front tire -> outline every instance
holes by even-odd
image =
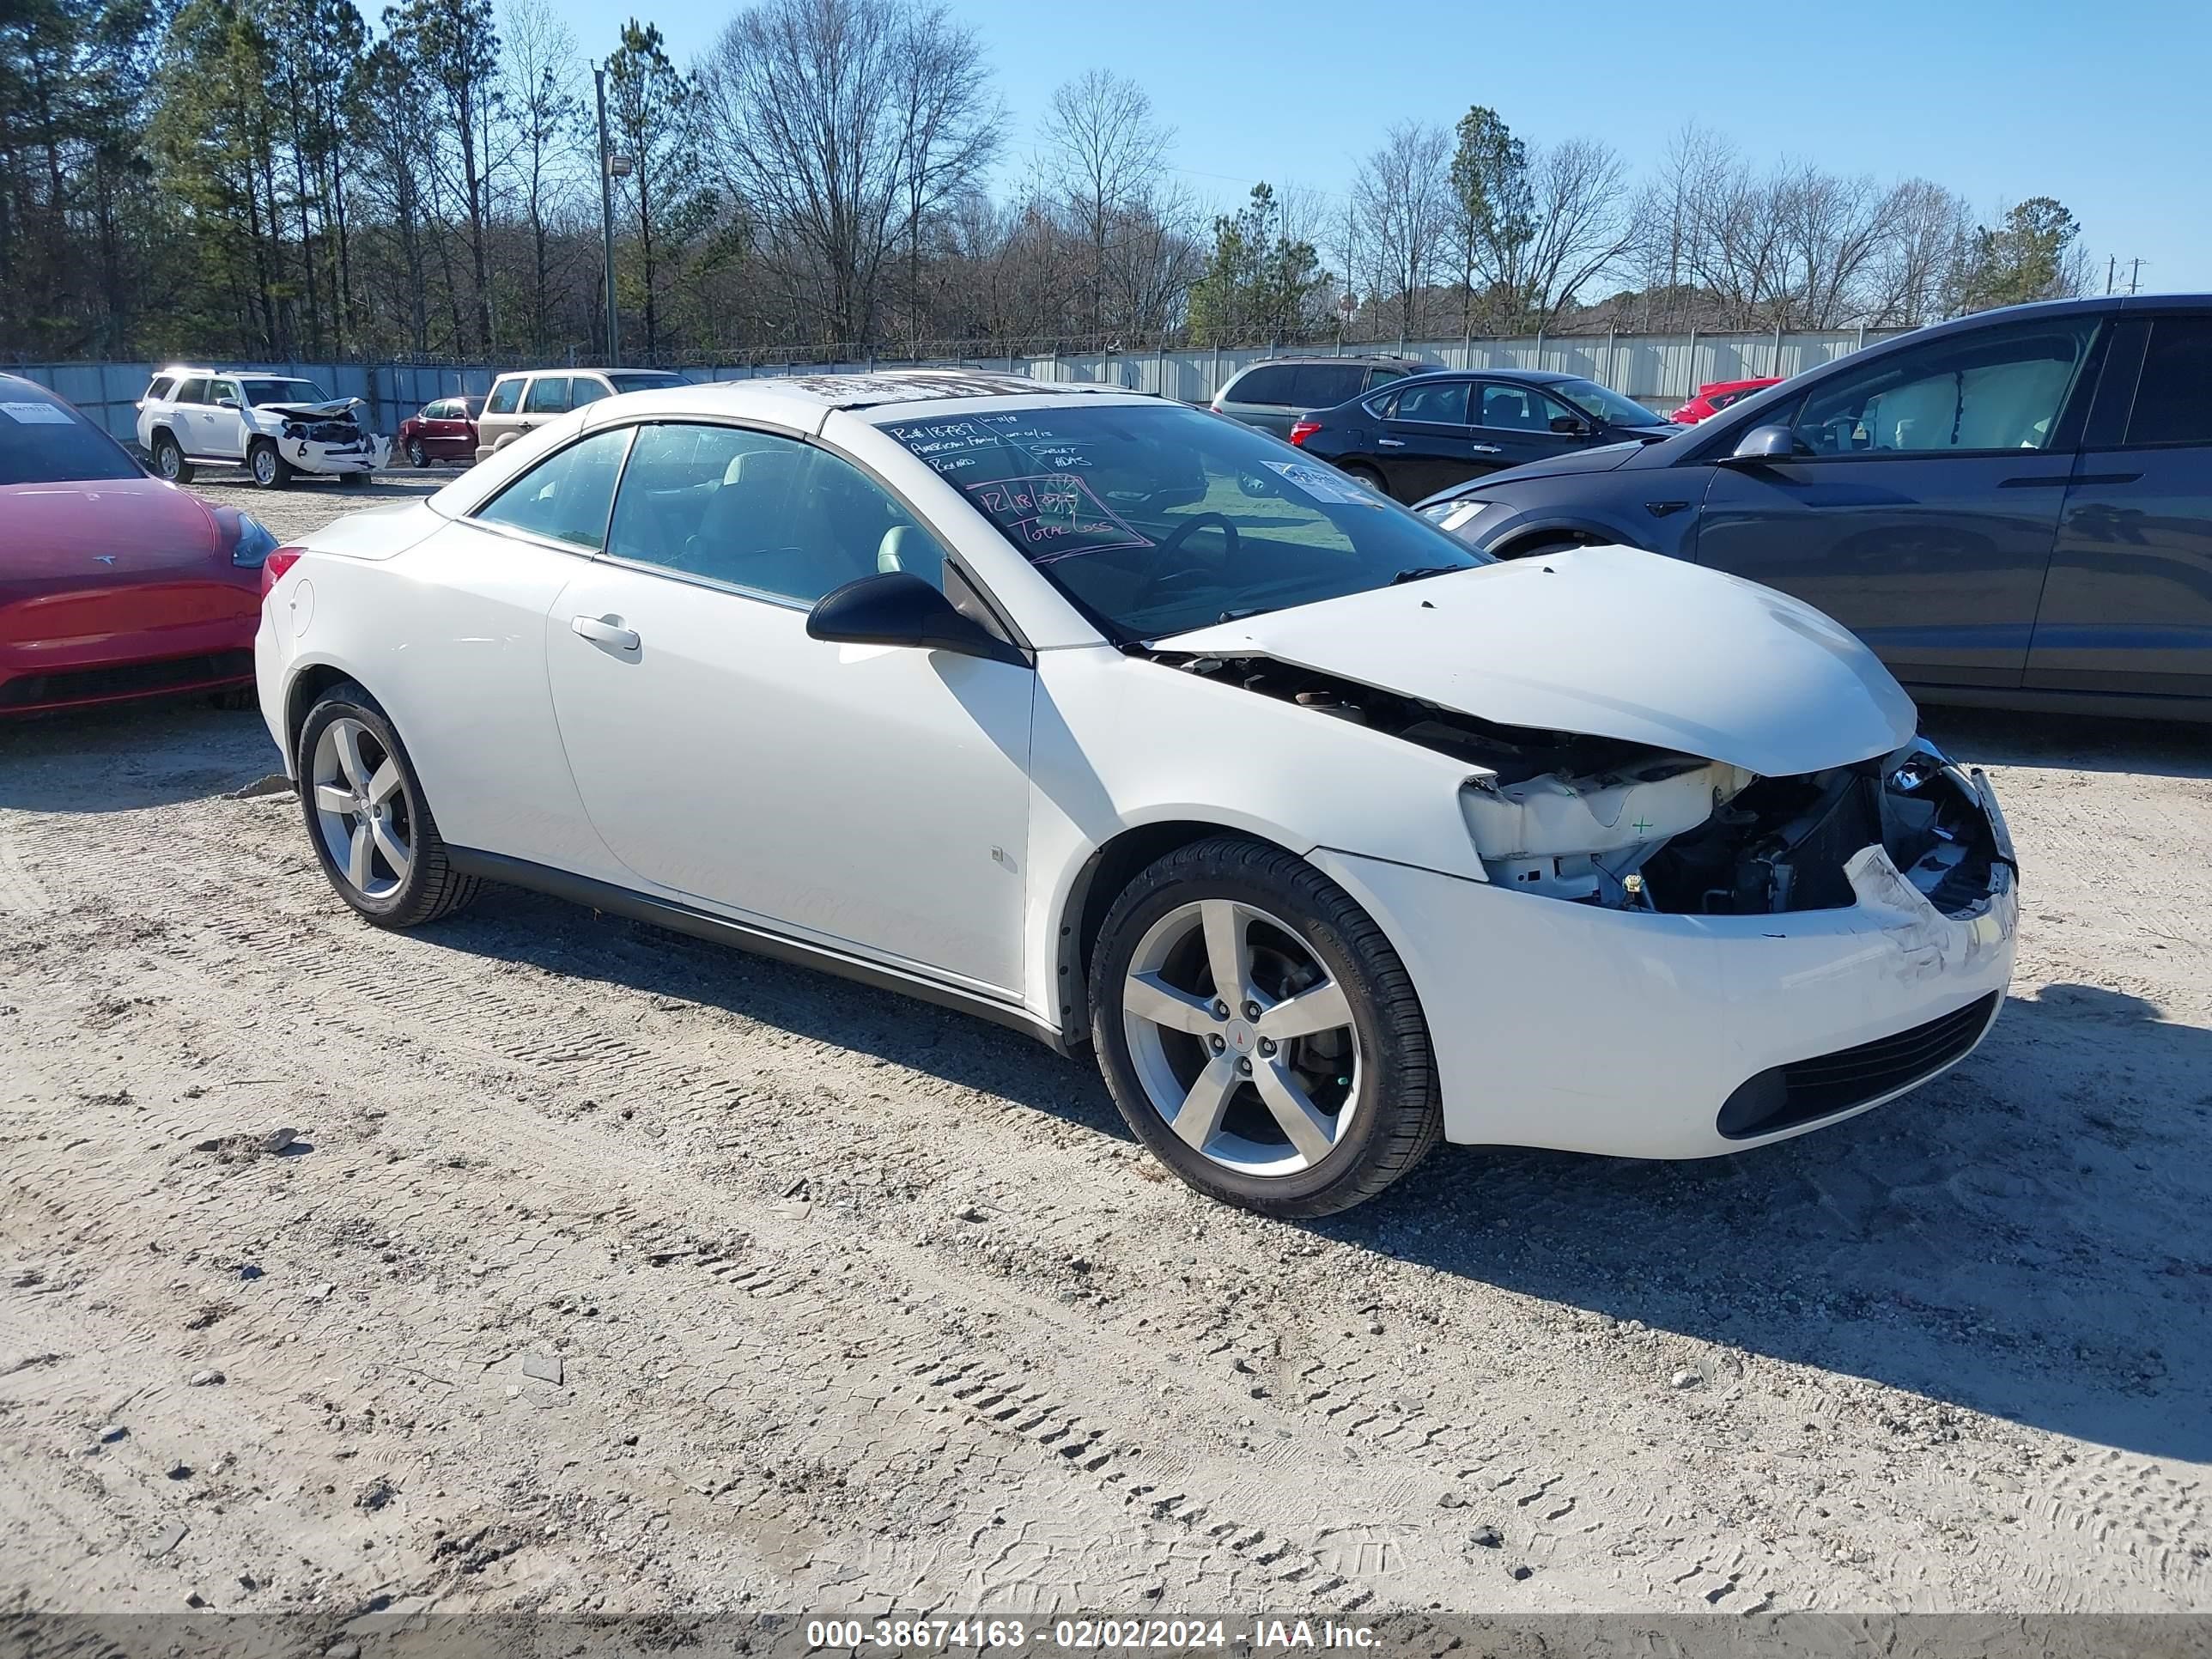
[[[179,442],[172,434],[162,430],[155,434],[151,452],[155,470],[163,480],[180,485],[187,485],[192,481],[193,469],[185,457]]]
[[[1197,842],[1168,854],[1138,876],[1109,909],[1092,957],[1091,982],[1092,1039],[1109,1090],[1133,1133],[1186,1182],[1206,1195],[1280,1218],[1308,1218],[1334,1213],[1375,1196],[1416,1165],[1442,1136],[1440,1097],[1425,1022],[1407,971],[1377,926],[1347,894],[1302,860],[1267,843],[1225,836]]]
[[[264,489],[272,489],[286,486],[290,483],[294,469],[279,456],[275,441],[266,438],[258,438],[250,445],[246,460],[255,486]]]
[[[425,446],[420,438],[410,438],[406,446],[406,455],[411,465],[419,469],[427,467],[429,464],[429,458]]]
[[[480,883],[455,871],[403,745],[386,716],[360,685],[345,681],[331,688],[313,706],[301,730],[295,763],[306,825],[319,860],[338,896],[370,922],[402,930],[441,919],[473,901]]]
[[[360,471],[349,471],[337,475],[340,484],[344,487],[363,487],[370,481],[370,474]]]

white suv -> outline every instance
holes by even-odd
[[[161,477],[180,483],[191,482],[194,463],[246,465],[258,486],[270,489],[288,483],[296,471],[334,475],[346,483],[359,483],[388,462],[392,440],[370,431],[361,416],[367,406],[360,398],[331,398],[313,381],[269,374],[173,366],[157,373],[137,404],[137,435]]]

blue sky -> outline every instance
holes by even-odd
[[[1473,102],[1492,105],[1524,138],[1589,136],[1611,143],[1639,168],[1658,161],[1674,132],[1692,117],[1759,159],[1791,157],[1885,180],[1919,173],[1960,191],[1987,221],[2007,202],[2053,194],[2075,212],[2101,277],[2107,255],[2141,259],[2144,290],[2212,290],[2212,5],[2142,0],[2066,5],[2056,0],[1864,0],[1851,5],[1699,6],[1590,0],[1498,5],[1461,0],[1095,0],[1067,6],[1032,0],[945,0],[950,11],[980,28],[1011,111],[1010,155],[1032,154],[1037,120],[1054,85],[1097,65],[1139,79],[1179,135],[1173,160],[1193,190],[1217,205],[1240,197],[1255,179],[1339,192],[1391,122],[1412,117],[1450,124]],[[736,4],[635,1],[681,63],[704,48]],[[593,0],[553,0],[590,58],[611,51],[623,9]]]

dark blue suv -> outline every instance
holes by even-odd
[[[2032,305],[1984,313],[1886,342],[1772,387],[1665,441],[1596,448],[1476,480],[1423,502],[1419,510],[1474,546],[1509,558],[1589,543],[1623,543],[1733,573],[1801,597],[1854,629],[1922,700],[2212,719],[2212,296],[2139,296]]]

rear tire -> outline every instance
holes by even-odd
[[[255,439],[249,447],[246,462],[255,486],[265,489],[282,488],[291,483],[294,469],[279,456],[275,441],[265,437]]]
[[[1440,1094],[1426,1024],[1407,972],[1380,929],[1351,896],[1299,857],[1266,843],[1224,836],[1176,849],[1141,872],[1116,899],[1103,921],[1091,964],[1091,1036],[1108,1088],[1133,1133],[1188,1184],[1209,1196],[1279,1218],[1310,1218],[1339,1212],[1374,1196],[1413,1169],[1442,1136]],[[1239,983],[1224,993],[1213,963],[1225,950]]]
[[[440,920],[474,900],[480,882],[454,870],[418,781],[392,724],[363,688],[349,681],[333,686],[312,707],[301,728],[295,755],[300,798],[311,844],[337,895],[363,917],[380,927],[401,930]]]
[[[155,471],[165,480],[180,485],[188,485],[192,480],[193,468],[185,458],[178,441],[172,434],[163,429],[154,435],[151,453]]]
[[[342,486],[351,487],[362,487],[369,482],[370,476],[368,472],[352,471],[338,474],[338,480]]]
[[[1387,498],[1390,494],[1382,474],[1374,467],[1363,464],[1354,463],[1345,465],[1340,469],[1346,475],[1364,486]]]

